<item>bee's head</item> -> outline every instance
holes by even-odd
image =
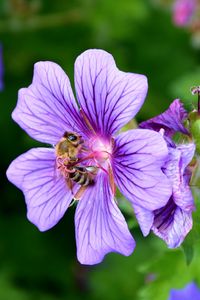
[[[64,136],[67,140],[69,142],[74,146],[76,147],[81,144],[83,143],[82,137],[81,136],[76,134],[77,133],[65,132]]]

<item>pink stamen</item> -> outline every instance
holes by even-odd
[[[98,168],[102,169],[107,175],[109,175],[108,171],[98,163],[99,162],[95,160]]]

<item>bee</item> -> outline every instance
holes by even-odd
[[[69,164],[72,163],[76,162],[78,159],[78,153],[80,152],[83,142],[82,137],[79,135],[75,133],[69,132],[65,132],[63,137],[56,146],[55,148],[57,157],[61,157],[64,158],[69,161]]]
[[[66,132],[62,138],[59,142],[55,147],[57,159],[57,166],[60,170],[65,178],[69,188],[72,190],[73,186],[73,182],[79,184],[84,187],[94,182],[94,178],[97,172],[98,167],[92,166],[86,166],[78,165],[80,162],[78,158],[78,155],[82,148],[82,145],[84,142],[81,136],[75,133],[70,132]]]

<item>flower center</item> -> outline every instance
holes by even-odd
[[[93,138],[93,139],[89,141],[89,148],[94,157],[94,158],[98,163],[103,164],[108,160],[109,160],[112,153],[112,147],[111,142],[105,141],[98,137],[99,138]]]
[[[82,137],[76,133],[65,132],[62,138],[57,144],[55,148],[56,156],[56,164],[57,168],[66,180],[69,186],[71,187],[72,183],[75,182],[83,186],[86,186],[93,183],[96,175],[99,169],[101,169],[107,173],[110,165],[109,161],[112,151],[112,147],[111,142],[106,141],[98,137],[93,137],[86,141],[83,141]]]
[[[81,186],[73,198],[79,200],[82,196],[87,186],[95,184],[95,178],[97,174],[100,169],[105,172],[108,176],[113,194],[115,194],[115,187],[113,174],[110,159],[111,159],[113,144],[113,139],[109,140],[104,140],[100,137],[94,136],[88,140],[84,141],[81,136],[76,133],[71,133],[65,132],[62,139],[58,142],[55,148],[56,156],[56,165],[57,169],[62,175],[65,179],[69,189],[71,189],[73,195],[73,186],[77,183]]]

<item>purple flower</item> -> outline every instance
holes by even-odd
[[[118,252],[127,256],[131,254],[135,247],[135,243],[129,231],[124,218],[119,209],[115,200],[115,183],[119,189],[130,201],[150,210],[156,210],[166,204],[171,194],[171,185],[160,168],[168,155],[168,148],[161,134],[148,130],[135,129],[114,136],[118,130],[133,118],[143,104],[147,91],[147,81],[145,76],[136,74],[122,72],[117,69],[113,57],[108,53],[102,50],[88,50],[79,56],[75,63],[75,86],[78,104],[75,101],[68,77],[57,64],[50,62],[40,62],[35,64],[33,82],[29,87],[20,89],[18,103],[11,117],[32,137],[42,142],[52,144],[54,148],[40,148],[32,149],[14,160],[8,168],[7,175],[10,181],[23,191],[27,206],[27,218],[42,231],[50,229],[63,217],[73,198],[79,200],[76,211],[75,220],[77,251],[78,260],[84,264],[95,264],[101,262],[105,254],[109,252]],[[70,142],[77,146],[70,153],[66,144]]]
[[[189,299],[196,300],[200,300],[200,290],[194,282],[187,284],[185,288],[181,290],[177,290],[173,289],[171,290],[169,299],[167,300],[191,300]]]
[[[173,20],[174,24],[180,27],[182,27],[187,26],[190,22],[195,12],[197,4],[197,1],[195,0],[176,0],[173,6]]]
[[[2,50],[2,46],[0,43],[0,91],[3,90],[4,85],[3,82],[3,74],[4,70],[3,65],[3,57]]]
[[[167,111],[160,115],[140,124],[140,127],[145,128],[151,128],[157,131],[164,132],[166,140],[168,144],[169,152],[168,158],[163,167],[163,171],[171,182],[172,186],[172,194],[167,204],[161,208],[152,211],[133,205],[136,215],[142,231],[145,236],[148,235],[150,230],[151,230],[158,236],[164,240],[170,248],[178,247],[183,241],[185,237],[192,228],[192,212],[194,209],[194,203],[189,184],[191,176],[191,172],[188,166],[194,155],[195,151],[195,145],[192,143],[180,145],[176,146],[171,138],[176,131],[179,131],[183,133],[187,133],[187,130],[183,126],[183,121],[187,116],[187,114],[179,100],[175,100]]]

